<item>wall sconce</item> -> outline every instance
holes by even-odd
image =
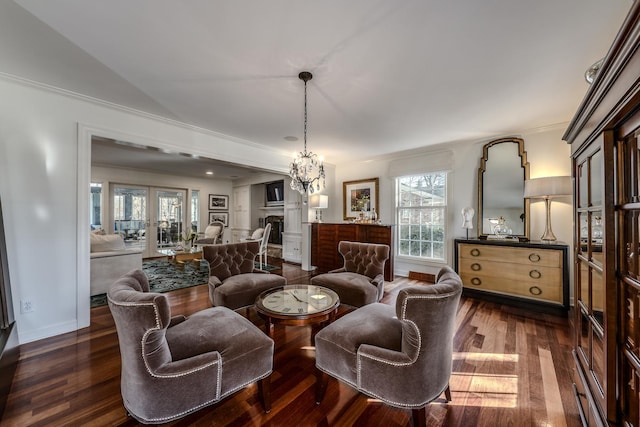
[[[572,181],[570,176],[556,176],[552,177],[548,177],[525,180],[524,191],[524,197],[532,199],[544,199],[546,206],[546,229],[540,240],[551,242],[556,241],[556,237],[552,231],[550,214],[551,204],[551,200],[556,197],[567,196],[572,195]]]
[[[315,221],[321,223],[322,221],[322,209],[328,208],[328,196],[321,194],[315,194],[310,197],[310,207],[316,209],[316,216]]]

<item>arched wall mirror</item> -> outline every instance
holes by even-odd
[[[495,227],[503,217],[509,235],[528,239],[529,233],[529,200],[524,198],[524,181],[529,178],[529,167],[523,139],[517,138],[504,138],[489,142],[483,148],[483,154],[478,172],[478,236],[483,237],[495,234]]]

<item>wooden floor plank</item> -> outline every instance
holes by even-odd
[[[441,398],[427,406],[427,426],[452,426],[546,425],[576,427],[580,425],[571,385],[575,372],[571,356],[571,332],[568,318],[536,313],[515,307],[463,297],[457,314],[451,387],[453,400],[448,404]],[[120,358],[116,331],[108,307],[91,309],[91,326],[79,331],[23,345],[20,359],[5,411],[0,424],[4,426],[95,425],[138,426],[137,422],[126,415],[120,395]],[[279,325],[274,329],[275,350],[272,380],[272,411],[265,415],[257,395],[257,387],[253,384],[217,404],[168,425],[175,426],[410,426],[410,412],[393,408],[359,394],[347,385],[330,378],[325,399],[319,405],[315,404],[314,348],[311,344],[311,327],[284,327]],[[207,285],[168,292],[173,314],[189,315],[210,306]],[[278,272],[286,277],[290,283],[308,283],[311,275],[299,266],[270,260],[281,268]],[[407,286],[424,285],[420,281],[398,278],[388,285],[382,302],[393,305],[400,289]],[[264,331],[264,326],[254,309],[242,313]],[[341,307],[339,316],[348,310]]]

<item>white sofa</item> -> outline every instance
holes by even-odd
[[[142,249],[127,249],[121,236],[116,234],[110,235],[104,235],[91,233],[90,288],[90,296],[106,293],[110,285],[122,276],[132,270],[142,268]]]

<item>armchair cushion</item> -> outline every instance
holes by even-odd
[[[254,325],[235,312],[223,307],[210,308],[189,316],[172,316],[166,294],[150,293],[147,278],[141,270],[134,270],[121,278],[110,287],[108,294],[108,303],[116,325],[122,362],[121,381],[121,391],[124,406],[133,417],[145,424],[160,424],[180,418],[220,400],[229,394],[253,382],[268,378],[272,370],[273,342]],[[264,408],[270,408],[270,403],[263,394]]]
[[[279,275],[271,274],[255,268],[255,259],[261,245],[257,240],[238,243],[203,247],[203,256],[208,262],[210,267],[209,290],[210,300],[213,306],[224,306],[235,310],[241,308],[253,305],[257,296],[265,290],[286,285],[286,279]]]
[[[124,250],[126,249],[124,240],[122,236],[118,234],[108,234],[90,233],[90,253],[99,252],[106,252]]]
[[[456,313],[462,289],[462,283],[458,275],[448,267],[444,267],[435,285],[406,287],[399,292],[395,306],[376,303],[360,308],[344,316],[322,330],[315,336],[316,352],[316,366],[319,370],[348,383],[363,393],[379,399],[392,406],[417,409],[423,407],[447,389],[452,365],[453,340]]]
[[[342,304],[359,307],[379,301],[383,297],[384,285],[384,266],[389,257],[390,249],[388,245],[345,241],[340,241],[338,245],[338,252],[342,255],[344,262],[343,267],[311,278],[311,283],[329,288],[338,293]]]

